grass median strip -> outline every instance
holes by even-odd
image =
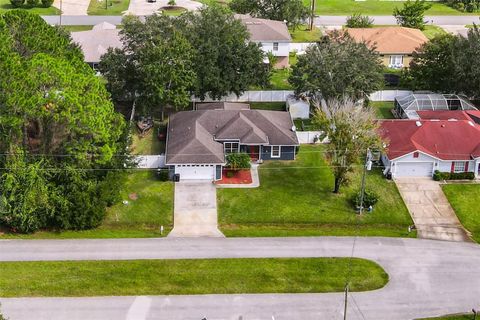
[[[349,258],[258,258],[254,259],[212,259],[99,261],[0,262],[0,297],[91,296],[202,294],[269,293],[308,293],[339,292],[343,291],[347,274],[349,270]],[[382,288],[388,281],[388,276],[379,265],[371,261],[353,258],[350,276],[350,291],[366,291]]]

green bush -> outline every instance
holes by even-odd
[[[401,9],[395,7],[393,14],[396,19],[398,24],[404,27],[413,28],[422,30],[425,28],[426,22],[424,19],[424,15],[427,10],[431,8],[432,4],[429,3],[424,0],[407,0]]]
[[[38,6],[39,2],[39,0],[26,0],[27,6],[29,7],[33,7],[31,8]]]
[[[368,16],[361,15],[360,13],[356,13],[351,16],[348,17],[346,21],[346,26],[349,28],[369,28],[373,26],[373,19]]]
[[[11,3],[13,7],[18,8],[23,6],[25,2],[25,0],[10,0],[10,4]]]
[[[234,172],[229,170],[227,171],[226,172],[226,177],[229,178],[233,178],[234,176]]]
[[[227,155],[227,166],[230,168],[234,170],[241,169],[249,169],[251,166],[250,160],[250,156],[248,154],[244,153],[231,153]]]
[[[55,0],[41,0],[42,7],[47,8],[51,7],[54,1]]]
[[[170,180],[169,171],[167,169],[163,168],[164,169],[159,169],[157,172],[157,176],[160,181],[166,181]]]
[[[462,172],[458,173],[444,172],[440,172],[439,170],[435,170],[433,177],[434,181],[451,180],[471,180],[475,179],[475,174],[472,172]]]
[[[371,205],[372,207],[378,202],[379,198],[378,195],[374,192],[370,190],[365,190],[364,195],[363,204],[363,208],[369,208]],[[352,201],[353,205],[354,204],[355,208],[360,208],[361,202],[361,191],[359,191],[353,196]]]

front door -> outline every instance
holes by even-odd
[[[249,150],[250,158],[254,161],[258,160],[259,158],[259,146],[249,146]]]

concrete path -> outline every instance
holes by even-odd
[[[401,195],[411,215],[417,229],[419,238],[453,241],[471,241],[469,236],[461,224],[441,188],[439,183],[429,178],[410,178],[395,179]]]
[[[77,16],[87,15],[87,11],[89,6],[90,0],[55,0],[53,4],[53,6],[61,10],[64,15]]]
[[[223,237],[223,234],[218,230],[217,223],[217,215],[216,186],[209,180],[185,180],[175,184],[174,199],[174,228],[167,237]]]
[[[125,14],[139,15],[142,16],[147,15],[151,15],[159,11],[163,7],[168,6],[168,0],[157,0],[156,2],[152,3],[147,2],[147,0],[130,0],[129,8]],[[176,0],[176,6],[182,7],[188,10],[194,11],[200,8],[204,5],[200,2],[189,0]]]
[[[375,291],[349,294],[348,320],[365,319],[402,320],[468,311],[480,307],[480,246],[471,243],[392,238],[357,238],[353,256],[377,261],[390,275],[389,283],[383,288]],[[120,297],[62,298],[28,298],[12,299],[0,298],[3,313],[12,320],[60,320],[177,319],[199,320],[206,316],[208,320],[232,319],[237,320],[260,319],[271,320],[273,315],[276,320],[291,319],[342,319],[343,309],[343,293],[326,294],[251,294],[176,296]],[[352,253],[352,245],[356,239],[349,237],[308,237],[304,238],[234,238],[168,239],[54,240],[0,240],[0,261],[29,260],[125,259],[229,258],[250,257],[349,257]]]

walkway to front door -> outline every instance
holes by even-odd
[[[174,228],[167,237],[222,237],[224,236],[218,229],[217,222],[216,188],[211,180],[184,180],[175,184],[174,207]]]
[[[401,195],[414,221],[418,234],[419,238],[453,241],[471,241],[469,235],[461,224],[438,182],[434,181],[430,178],[410,178],[399,178],[395,180]]]

